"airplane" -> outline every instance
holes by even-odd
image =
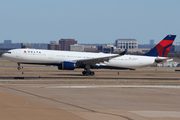
[[[176,37],[176,35],[168,35],[152,49],[147,53],[143,55],[125,55],[126,51],[123,52],[119,54],[96,53],[86,52],[64,51],[53,50],[33,49],[13,49],[8,51],[2,55],[2,57],[11,61],[17,62],[18,66],[17,69],[19,70],[21,69],[20,64],[29,64],[48,65],[52,65],[57,66],[59,70],[73,70],[77,68],[84,68],[84,71],[82,71],[83,76],[84,75],[94,75],[95,73],[96,72],[90,70],[93,69],[97,69],[101,68],[106,69],[132,69],[149,66],[158,63],[163,62],[171,58],[166,57]]]

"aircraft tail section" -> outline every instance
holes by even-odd
[[[157,56],[162,57],[166,57],[173,43],[175,38],[176,38],[176,35],[168,35],[160,42],[152,49],[147,53],[143,55],[148,56],[150,56],[159,57]]]

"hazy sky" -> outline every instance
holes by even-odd
[[[173,34],[177,35],[175,43],[180,41],[180,0],[62,0],[0,0],[0,41],[1,43],[9,39],[14,43],[18,42],[39,43],[49,43],[50,40],[57,41],[63,38],[71,38],[79,41],[77,43],[114,43],[116,39],[123,38],[132,38],[138,40],[139,44],[143,44],[148,43],[150,39],[154,39],[156,44],[168,34]]]

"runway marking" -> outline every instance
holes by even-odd
[[[179,94],[180,96],[180,94],[176,93],[175,93],[164,91],[153,89],[140,88],[139,89],[151,91],[155,91],[156,92],[169,94],[173,95],[177,95],[177,97],[180,97]]]
[[[129,111],[129,112],[145,117],[149,117],[153,118],[158,117],[167,117],[176,118],[180,118],[180,111]]]
[[[83,86],[77,86],[73,85],[71,86],[56,86],[44,87],[47,88],[163,88],[176,89],[180,89],[180,86],[168,86],[154,85],[93,85],[85,86],[81,85]]]

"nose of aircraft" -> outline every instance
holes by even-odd
[[[4,53],[0,56],[4,57]]]
[[[6,53],[4,53],[1,55],[4,59],[6,57]]]
[[[1,56],[4,58],[4,52]]]

